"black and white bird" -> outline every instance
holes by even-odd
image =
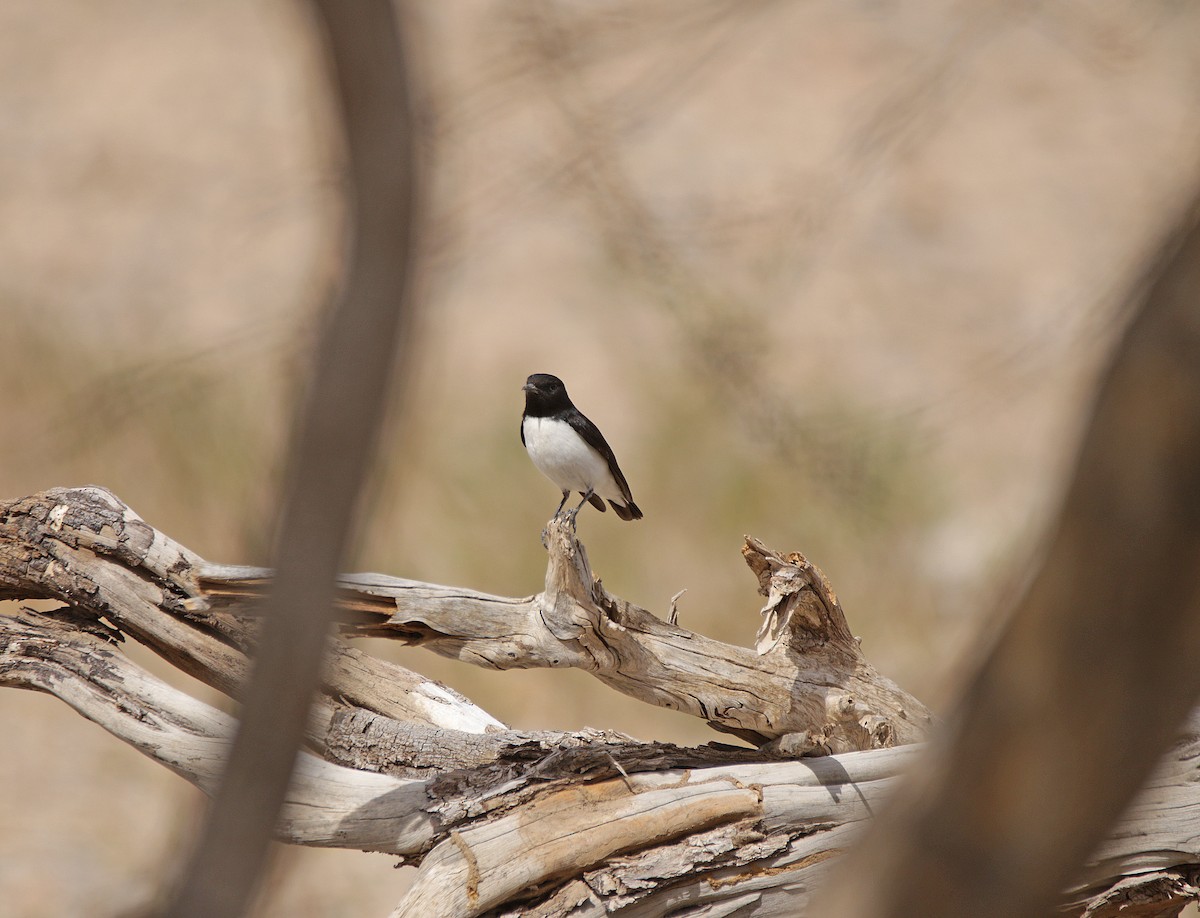
[[[574,515],[587,501],[603,512],[606,498],[620,518],[627,521],[643,518],[642,512],[633,501],[630,489],[613,452],[598,428],[573,405],[561,380],[550,374],[532,374],[523,387],[526,400],[521,425],[521,439],[534,465],[562,491],[563,498],[554,514],[558,517],[572,491],[580,492],[583,499],[570,513]]]

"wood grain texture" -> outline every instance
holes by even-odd
[[[104,618],[184,672],[236,698],[249,670],[246,652],[254,646],[256,628],[236,617],[205,611],[195,574],[206,563],[191,551],[153,528],[105,488],[56,489],[0,504],[0,598],[60,600],[92,620]],[[405,668],[361,653],[342,642],[332,642],[324,671],[327,694],[404,720],[469,730],[499,729],[504,725],[453,690]],[[327,703],[316,719],[328,723],[333,708]],[[321,741],[310,731],[310,740]]]
[[[67,624],[27,611],[18,617],[0,616],[0,685],[44,691],[61,699],[85,717],[210,794],[219,782],[235,727],[235,719],[146,673],[113,647]],[[309,753],[300,753],[293,782],[276,831],[281,840],[316,846],[347,846],[400,854],[417,853],[431,843],[435,833],[434,821],[421,812],[427,796],[422,782],[369,773],[337,765]]]
[[[446,688],[333,641],[320,717],[315,718],[276,835],[286,842],[389,852],[419,866],[417,881],[395,915],[705,915],[794,915],[802,913],[845,847],[851,846],[922,750],[919,745],[890,744],[833,755],[813,755],[812,735],[870,738],[870,730],[831,732],[827,706],[799,733],[786,733],[756,749],[717,743],[695,748],[640,742],[610,731],[512,731]],[[235,695],[257,632],[250,608],[266,572],[209,565],[148,526],[107,491],[57,490],[4,504],[0,512],[0,592],[7,598],[58,599],[59,609],[0,617],[0,685],[48,692],[192,783],[211,792],[229,747],[232,718],[145,673],[119,651],[125,636],[144,642],[183,669]],[[780,556],[749,539],[745,551],[766,598],[762,653],[720,644],[664,622],[603,592],[572,533],[557,531],[545,593],[517,600],[369,574],[343,577],[341,614],[350,632],[390,633],[484,665],[563,665],[566,660],[660,698],[716,698],[738,671],[764,678],[801,667],[812,654],[826,670],[871,679],[830,586],[800,555]],[[1066,893],[1063,914],[1105,918],[1170,915],[1196,895],[1200,845],[1200,721],[1195,722],[1091,862],[1081,886]],[[776,722],[747,714],[759,696],[745,690],[744,709],[721,713],[721,727]],[[733,655],[732,669],[703,674],[672,672],[666,664],[709,666],[724,653]],[[765,683],[759,704],[769,712],[783,686]],[[525,628],[499,630],[505,613]],[[902,698],[886,687],[868,698]],[[844,686],[830,684],[827,693],[849,695]],[[851,704],[848,719],[866,716]]]
[[[770,635],[760,651],[720,642],[666,621],[606,591],[593,573],[568,518],[562,516],[548,524],[548,565],[543,592],[531,597],[509,598],[374,574],[345,576],[340,579],[346,631],[390,638],[479,666],[496,669],[574,667],[590,673],[609,686],[644,702],[701,717],[716,729],[759,744],[786,737],[787,748],[795,754],[842,752],[912,743],[924,738],[932,721],[927,707],[874,670],[863,654],[824,575],[800,554],[783,556],[748,538],[743,553],[765,597],[764,627]],[[214,610],[248,611],[247,602],[260,594],[271,576],[268,570],[205,565],[199,571],[201,587]]]

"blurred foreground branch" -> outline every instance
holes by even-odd
[[[1127,301],[1138,308],[1101,385],[1062,513],[1030,588],[908,783],[853,858],[824,907],[839,918],[906,918],[911,915],[981,918],[1049,914],[1064,883],[1093,879],[1081,867],[1177,736],[1178,727],[1200,696],[1200,203],[1198,198]],[[1129,910],[1128,915],[1174,916],[1178,910]],[[1195,895],[1195,858],[1182,871]]]
[[[400,16],[391,0],[361,0],[350,5],[329,0],[308,0],[314,25],[324,46],[329,77],[345,143],[349,225],[344,274],[321,333],[303,407],[295,423],[276,535],[277,578],[266,602],[265,637],[258,646],[239,730],[223,779],[187,869],[168,909],[173,918],[230,918],[244,913],[260,878],[318,683],[336,575],[354,531],[359,492],[368,472],[384,414],[392,368],[408,337],[417,189],[414,130]]]
[[[816,706],[812,671],[840,672],[861,690],[878,678],[861,657],[829,584],[800,556],[780,556],[750,539],[744,552],[769,599],[759,653],[724,645],[665,623],[602,590],[569,528],[552,528],[546,590],[534,598],[510,599],[375,575],[342,577],[338,616],[351,633],[382,633],[487,666],[579,665],[632,695],[640,672],[646,700],[688,710],[721,728],[778,739],[757,749],[714,744],[689,750],[592,730],[569,733],[512,731],[447,688],[331,640],[324,685],[275,834],[286,842],[390,852],[421,867],[396,916],[660,914],[686,908],[690,914],[795,914],[918,749],[890,743],[917,738],[926,723],[923,707],[885,680],[860,697],[903,706],[910,716],[888,726],[848,701],[847,683],[822,687],[837,703]],[[265,572],[210,565],[144,522],[106,490],[90,488],[51,491],[0,505],[0,598],[58,600],[58,609],[0,618],[0,684],[48,692],[206,791],[214,789],[234,725],[228,716],[146,674],[115,646],[128,634],[183,670],[236,697],[259,626],[247,594],[261,589]],[[1070,912],[1104,917],[1146,890],[1179,898],[1193,892],[1186,865],[1200,865],[1200,844],[1193,827],[1200,818],[1200,735],[1194,733],[1170,756],[1093,863],[1092,881]],[[796,758],[790,752],[856,742],[863,751]],[[737,703],[717,700],[739,679]],[[786,691],[796,699],[796,711],[782,711]]]

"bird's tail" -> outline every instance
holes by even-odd
[[[626,506],[610,500],[609,503],[620,519],[627,521],[641,519],[644,513],[630,500]]]

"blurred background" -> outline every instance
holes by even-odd
[[[545,561],[537,536],[560,496],[530,465],[517,438],[525,375],[555,372],[613,444],[646,518],[634,525],[586,511],[579,531],[608,590],[662,615],[678,590],[681,624],[729,642],[751,645],[762,601],[738,553],[744,533],[807,555],[830,576],[869,660],[937,709],[978,639],[1024,582],[1064,480],[1096,376],[1123,321],[1122,296],[1200,178],[1200,7],[1170,0],[746,2],[731,0],[459,0],[410,4],[428,190],[417,346],[404,368],[353,567],[518,596],[540,591]],[[92,483],[107,486],[155,526],[214,562],[266,563],[287,431],[320,311],[339,268],[342,208],[338,150],[311,23],[285,0],[9,0],[0,6],[0,189],[1,495]],[[200,794],[50,698],[6,690],[0,705],[0,916],[118,916],[146,907],[172,875],[199,816]],[[517,728],[617,728],[640,738],[695,743],[720,738],[698,721],[634,703],[574,671],[488,673],[373,641],[366,648],[447,681]],[[290,849],[275,864],[260,915],[386,915],[409,880],[383,855]],[[156,673],[218,705],[227,703],[134,647],[129,652]]]

